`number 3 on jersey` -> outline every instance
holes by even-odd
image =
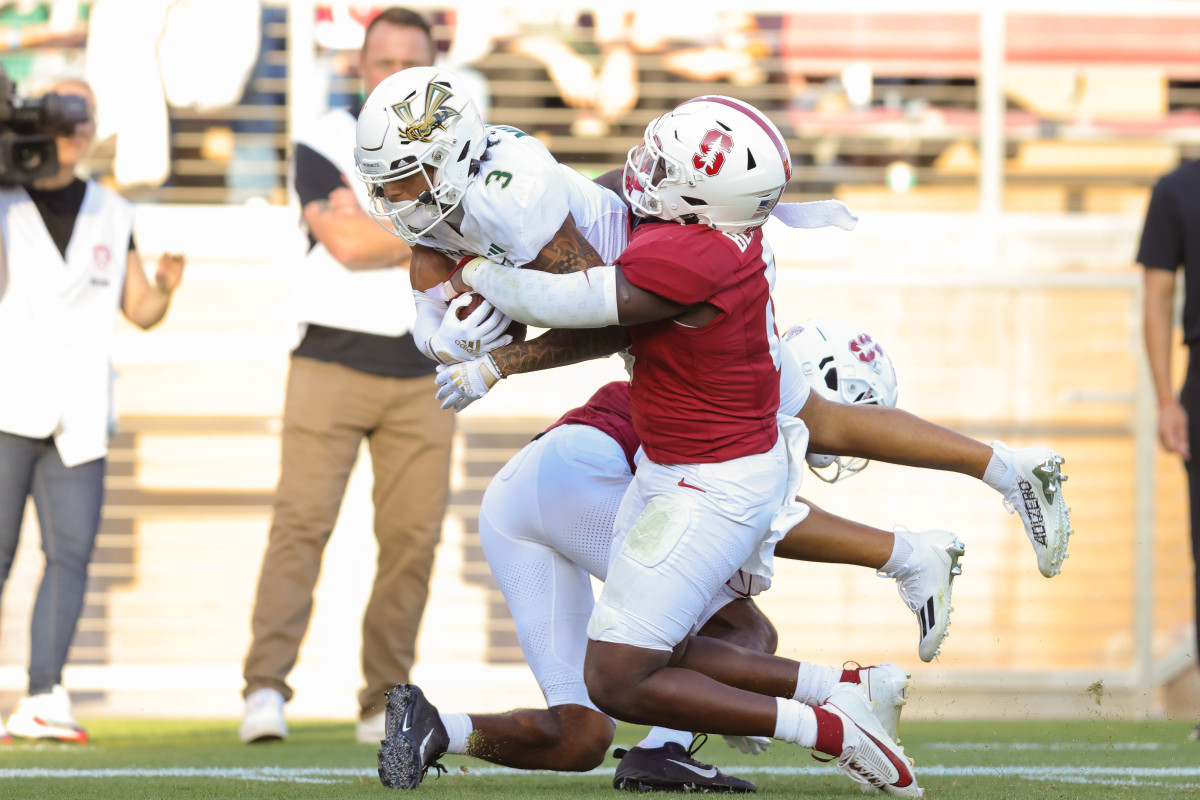
[[[486,175],[484,182],[485,186],[495,181],[501,184],[500,188],[507,188],[513,177],[510,172],[497,170],[493,170]]]

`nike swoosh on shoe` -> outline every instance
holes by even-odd
[[[711,766],[706,769],[701,769],[694,765],[684,762],[672,759],[666,759],[671,763],[681,766],[693,772],[702,777],[711,779],[715,777],[718,772],[716,768]]]
[[[421,743],[419,749],[421,756],[422,763],[425,763],[427,759],[426,752],[426,747],[430,740],[435,730],[431,729]]]

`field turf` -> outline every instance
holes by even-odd
[[[352,723],[295,721],[288,742],[248,746],[238,743],[234,721],[86,720],[93,742],[83,746],[23,742],[0,747],[0,796],[6,800],[222,798],[380,798],[397,796],[377,781],[374,746],[354,744]],[[1037,800],[1066,798],[1148,800],[1200,797],[1200,744],[1187,741],[1190,724],[1179,722],[1127,722],[1099,720],[1079,722],[1006,721],[1002,722],[901,722],[902,743],[916,763],[919,780],[931,800]],[[446,757],[449,773],[435,780],[432,773],[417,791],[421,797],[502,800],[532,798],[579,800],[619,797],[610,786],[614,760],[588,774],[517,773],[463,757]],[[858,787],[831,765],[815,763],[807,751],[778,743],[764,756],[746,756],[727,747],[719,737],[712,737],[697,757],[758,783],[758,796],[812,800],[861,797]],[[643,729],[621,726],[617,743],[636,743]]]

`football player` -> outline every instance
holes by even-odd
[[[440,68],[412,68],[388,77],[369,97],[359,118],[356,155],[357,172],[372,194],[372,211],[379,223],[413,245],[411,273],[418,313],[413,335],[427,356],[453,366],[438,378],[456,393],[447,404],[462,409],[508,375],[612,354],[629,341],[620,327],[570,331],[552,330],[530,343],[512,344],[488,358],[483,353],[509,343],[506,320],[485,303],[461,322],[454,312],[470,301],[465,297],[454,299],[445,283],[459,258],[481,253],[494,263],[560,273],[613,263],[627,245],[630,216],[625,200],[558,162],[536,138],[508,126],[485,126],[457,76]],[[1001,493],[1006,508],[1020,517],[1043,576],[1059,573],[1072,529],[1060,487],[1062,458],[1046,447],[1012,450],[999,441],[989,446],[896,409],[823,402],[819,395],[801,411],[814,451],[959,472],[980,479]],[[790,224],[807,215],[806,226],[830,223],[852,228],[845,206],[801,203],[762,207],[775,216],[790,214]],[[659,186],[678,205],[692,198],[680,167],[672,185]],[[703,218],[704,209],[679,209]],[[707,146],[714,163],[720,150]]]
[[[413,719],[427,720],[433,732],[427,765],[444,752],[467,754],[507,766],[532,769],[587,770],[602,762],[615,726],[588,698],[582,671],[587,622],[593,606],[590,576],[605,580],[617,508],[632,478],[639,441],[633,426],[628,383],[616,382],[601,387],[585,405],[567,413],[503,466],[489,486],[480,509],[480,536],[485,555],[513,614],[521,647],[548,703],[546,709],[521,709],[499,714],[438,714],[416,686],[400,687],[392,697],[393,717],[402,717],[411,707]],[[902,596],[916,609],[935,604],[948,622],[950,591],[962,547],[953,534],[937,531],[915,534],[899,528],[894,534],[857,525],[814,508],[776,547],[776,553],[792,559],[823,560],[805,539],[816,528],[862,543],[864,564],[897,579]],[[830,380],[812,384],[816,391],[834,402],[895,404],[895,373],[889,358],[874,344],[876,355],[868,364],[857,358],[867,334],[834,320],[814,320],[795,327],[785,334],[781,413],[794,414],[803,406],[810,389],[803,370],[819,363]],[[738,792],[754,790],[753,784],[694,760],[691,734],[654,727],[637,746],[624,753],[613,781],[617,789]],[[895,739],[899,713],[907,697],[908,675],[894,664],[842,670],[801,663],[793,696],[819,706],[840,682],[859,683],[886,732]],[[749,596],[763,585],[743,575],[726,584],[697,623],[700,635],[715,636],[760,652],[775,652],[775,630]],[[743,752],[760,752],[771,740],[761,737],[728,737]],[[861,471],[865,462],[839,465],[835,481]],[[388,763],[391,743],[384,741],[383,764]],[[813,468],[833,465],[819,458]]]
[[[812,420],[820,422],[822,440],[819,450],[891,459],[898,462],[953,469],[984,478],[1005,493],[1007,500],[1013,496],[1026,502],[1025,507],[1017,506],[1039,558],[1039,565],[1047,576],[1055,573],[1065,551],[1066,537],[1070,534],[1069,521],[1057,487],[1061,478],[1058,466],[1062,461],[1048,450],[1032,448],[1015,454],[999,446],[990,448],[906,415],[886,421],[878,415],[841,416],[838,412],[824,413],[817,403],[806,412]],[[364,160],[360,151],[360,172],[373,186],[372,190],[379,202],[377,209],[378,216],[394,226],[415,222],[408,230],[433,233],[436,225],[446,223],[461,237],[478,231],[472,225],[471,209],[466,199],[482,177],[485,184],[506,189],[517,183],[513,173],[505,169],[484,174],[489,148],[480,156],[473,183],[468,183],[459,194],[441,191],[441,173],[443,169],[465,160],[473,163],[470,136],[447,136],[448,143],[440,148],[427,146],[433,138],[420,142],[413,140],[428,137],[440,126],[453,122],[455,117],[444,109],[444,86],[435,86],[436,81],[430,81],[427,86],[396,94],[403,102],[390,104],[383,100],[381,105],[393,109],[403,125],[398,126],[400,140],[397,145],[401,154],[392,159],[371,157]],[[642,192],[647,202],[658,203],[663,194],[658,191],[665,187],[674,206],[664,216],[680,221],[723,225],[713,214],[694,203],[696,197],[678,189],[681,182],[695,187],[694,170],[703,170],[710,176],[728,162],[733,168],[725,173],[754,171],[761,162],[765,151],[760,149],[759,160],[748,159],[739,166],[739,158],[724,158],[732,149],[732,136],[724,137],[718,128],[708,128],[691,144],[680,141],[668,143],[671,148],[679,144],[693,149],[686,157],[669,162],[650,151],[648,142],[638,155],[649,169],[636,179],[626,185],[627,192]],[[549,210],[551,220],[562,220],[562,226],[538,252],[538,258],[527,262],[527,266],[565,272],[608,261],[595,255],[583,257],[589,245],[580,246],[580,226],[560,208]],[[631,294],[626,276],[631,270],[631,256],[627,251],[621,261],[623,295],[611,290],[617,285],[616,269],[608,267],[595,274],[604,284],[588,301],[600,296],[601,304],[586,310],[587,325],[597,321],[646,322],[654,320],[659,312],[671,316],[672,309],[660,305],[655,309],[625,302],[622,316],[615,314],[616,296],[627,302]],[[776,435],[767,429],[761,387],[744,379],[757,369],[765,379],[767,370],[759,357],[737,361],[745,387],[753,385],[759,390],[737,398],[723,398],[732,401],[736,417],[743,423],[757,419],[762,423],[757,431],[758,437],[729,436],[724,443],[716,441],[714,451],[726,456],[738,448],[723,447],[736,437],[744,447],[754,448]],[[753,234],[738,240],[736,234],[751,230],[771,212],[778,197],[760,193],[755,197],[740,196],[737,201],[745,205],[750,199],[757,201],[754,208],[738,209],[747,213],[740,218],[725,221],[734,236],[730,237],[745,258],[739,261],[732,253],[727,253],[752,276],[759,272],[759,262],[763,265],[761,276],[766,279],[769,273],[769,257],[757,252],[747,255],[745,248],[762,247]],[[502,375],[507,373],[494,356],[484,360],[477,359],[447,374],[450,380],[443,381],[443,389],[452,386],[461,396],[448,398],[454,404],[479,396]],[[521,354],[524,363],[508,363],[509,371],[521,371],[548,365],[540,360],[557,348],[559,357],[585,357],[578,339],[551,337],[537,355]],[[386,150],[388,124],[372,128],[378,133],[363,137],[360,123],[360,150]],[[528,320],[546,324],[546,320],[555,319],[555,324],[571,326],[580,325],[579,317],[545,315],[546,309],[540,309],[541,316],[527,314],[529,308],[517,312]],[[486,283],[489,272],[485,266],[475,262],[466,272]],[[679,257],[679,250],[668,253],[660,246],[657,256],[651,247],[641,252],[644,259],[650,252],[650,260],[660,256],[669,259]],[[769,122],[760,116],[759,129],[781,146],[782,140],[768,129]],[[601,351],[598,344],[606,336],[596,333],[586,344],[595,354]],[[422,96],[427,114],[416,124],[408,117],[413,117],[412,109],[421,107]],[[885,787],[894,792],[913,791],[910,785],[899,786],[889,777]],[[532,191],[513,193],[514,198],[536,197],[541,187],[535,184]],[[697,315],[684,321],[705,322],[707,309],[694,309]],[[491,270],[497,281],[512,284],[513,272],[503,276]],[[524,222],[520,217],[507,219],[513,230],[520,230]],[[550,302],[554,312],[566,312],[572,309],[557,302]],[[653,307],[652,291],[636,295]],[[1030,475],[1040,481],[1041,492],[1031,489]],[[753,312],[737,322],[744,323],[743,331],[749,334],[752,330],[746,326]],[[649,417],[654,417],[655,403],[644,403]],[[672,295],[671,287],[655,287],[663,290],[658,299]],[[561,289],[580,289],[580,283],[556,285]],[[475,347],[462,349],[480,351],[485,342],[469,341]],[[647,392],[653,395],[655,382],[642,382]],[[714,328],[701,324],[694,326],[708,335]],[[1048,517],[1051,525],[1049,544],[1044,519]],[[681,477],[679,487],[696,488]],[[769,286],[769,280],[754,281],[756,291],[765,283]],[[804,727],[809,719],[801,712],[800,727]],[[510,302],[524,294],[522,290],[508,298]],[[779,158],[780,169],[786,169],[786,158]],[[735,108],[736,101],[728,101],[726,107]],[[488,246],[486,252],[499,253],[494,247]],[[460,200],[463,211],[455,216]],[[406,146],[411,151],[407,156],[401,153]],[[441,350],[431,347],[432,352],[446,354]],[[716,188],[715,182],[709,181],[708,188]],[[771,505],[764,500],[759,509]],[[767,330],[768,351],[771,333]],[[748,347],[758,346],[747,339]],[[683,303],[676,303],[678,314]],[[495,285],[490,288],[495,291],[502,287]],[[902,782],[906,779],[902,773],[898,778]],[[426,161],[423,152],[431,153]],[[484,253],[484,247],[480,245],[477,250]],[[700,236],[689,233],[697,241]],[[662,175],[655,174],[661,166]],[[689,157],[693,167],[687,166]],[[496,203],[503,205],[502,197]],[[653,235],[643,241],[652,241]],[[501,250],[506,249],[492,241]],[[524,276],[515,282],[524,282]]]

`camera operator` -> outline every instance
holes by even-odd
[[[88,567],[100,521],[110,417],[110,352],[117,309],[136,325],[146,330],[162,320],[183,273],[184,257],[165,253],[159,260],[153,283],[148,280],[133,241],[133,206],[96,182],[75,177],[75,168],[87,154],[95,133],[94,95],[83,81],[60,82],[52,92],[85,98],[88,118],[66,133],[72,119],[48,110],[47,130],[56,135],[58,171],[24,185],[0,185],[0,232],[3,242],[0,270],[0,590],[8,576],[17,547],[25,501],[32,494],[39,522],[45,567],[32,616],[28,695],[18,702],[7,722],[11,735],[86,743],[88,734],[76,723],[67,691],[61,685],[63,667],[83,605]],[[12,182],[24,174],[9,162],[4,173]],[[52,160],[44,162],[45,171],[53,171]],[[0,722],[0,739],[7,738]]]

